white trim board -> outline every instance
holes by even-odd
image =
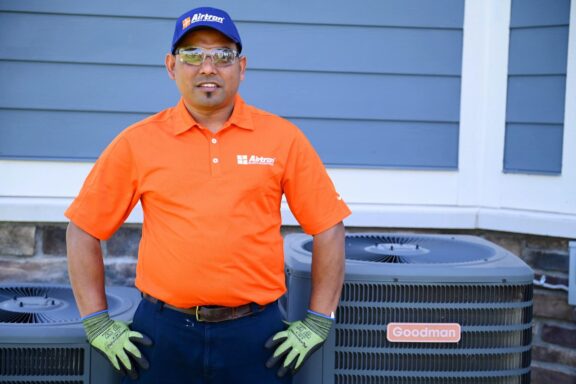
[[[393,205],[350,203],[353,214],[345,220],[345,225],[353,227],[410,228],[475,229],[482,229],[570,238],[576,238],[576,216],[551,213],[529,211],[472,207],[437,206]],[[71,202],[72,198],[12,197],[0,197],[0,222],[52,222],[59,223],[68,221],[62,214]],[[296,220],[290,212],[286,203],[282,203],[283,225],[297,225]],[[141,223],[143,217],[140,205],[138,204],[126,222],[131,223]]]

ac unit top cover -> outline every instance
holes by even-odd
[[[510,252],[482,238],[466,235],[442,235],[387,233],[359,233],[346,235],[345,244],[346,266],[346,280],[370,280],[382,282],[425,282],[484,283],[532,283],[534,275],[532,269],[519,258]],[[285,237],[285,262],[288,273],[294,276],[309,276],[313,243],[312,237],[304,234],[290,234]]]
[[[47,339],[55,339],[85,337],[80,315],[70,285],[19,283],[7,284],[9,283],[0,284],[0,342],[8,337],[12,342],[22,335],[28,341],[32,335]],[[106,287],[106,297],[110,316],[114,319],[130,322],[138,304],[141,299],[139,291],[133,288],[125,287]]]

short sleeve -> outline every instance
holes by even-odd
[[[124,222],[139,199],[137,172],[133,155],[128,141],[122,134],[108,146],[94,165],[86,179],[78,195],[64,214],[75,224],[93,236],[102,240],[109,239]]]
[[[320,233],[338,223],[348,216],[351,212],[335,188],[319,156],[301,131],[297,130],[297,133],[290,149],[283,180],[283,189],[290,209],[306,233],[313,235]]]

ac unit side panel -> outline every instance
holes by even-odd
[[[88,344],[71,288],[67,285],[25,284],[0,284],[0,382],[19,384],[51,383],[70,384],[119,384],[121,380],[105,357],[98,353]],[[141,299],[139,292],[135,288],[121,287],[107,287],[106,292],[110,316],[114,319],[130,322]]]
[[[122,376],[116,371],[112,368],[111,364],[107,358],[102,354],[98,352],[93,348],[91,348],[90,368],[91,378],[90,384],[120,384],[122,380]]]
[[[311,279],[301,276],[293,276],[289,274],[287,276],[287,290],[288,300],[286,301],[288,318],[286,319],[291,322],[304,318],[309,304],[311,288]]]

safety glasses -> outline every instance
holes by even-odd
[[[218,67],[224,67],[233,64],[239,56],[238,51],[228,48],[218,48],[208,49],[193,47],[183,48],[177,49],[175,53],[179,56],[180,61],[184,63],[196,66],[202,65],[208,56],[212,59],[212,64]]]

